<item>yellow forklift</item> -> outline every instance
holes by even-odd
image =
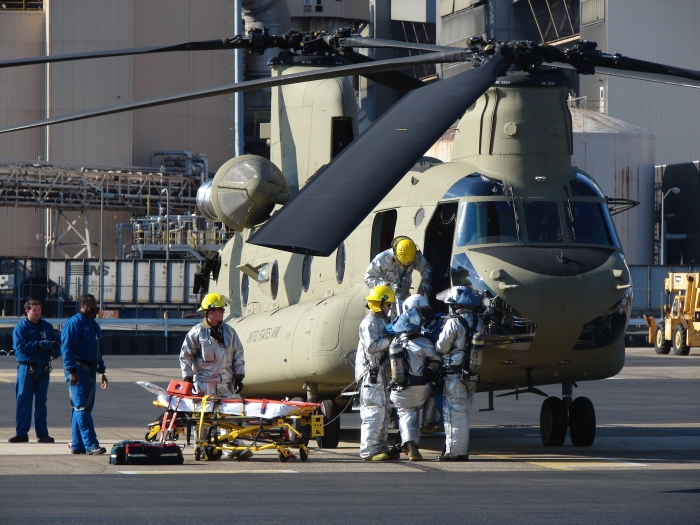
[[[664,305],[662,322],[657,325],[656,320],[650,316],[645,316],[645,320],[648,326],[648,342],[653,343],[657,354],[668,354],[672,347],[676,355],[688,355],[691,347],[700,347],[700,290],[698,286],[700,279],[700,273],[679,273],[669,272],[668,278],[665,279],[665,292],[674,299],[671,305]]]

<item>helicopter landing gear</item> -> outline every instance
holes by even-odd
[[[340,421],[338,405],[333,399],[322,401],[321,411],[324,417],[324,435],[316,438],[318,445],[322,448],[337,448],[340,437]]]
[[[563,401],[557,397],[551,396],[544,400],[541,408],[540,419],[540,432],[543,445],[548,446],[562,446],[566,438],[567,426],[567,412]]]
[[[540,432],[543,446],[563,446],[568,428],[571,442],[573,446],[591,446],[594,442],[596,431],[596,423],[595,410],[592,402],[587,397],[579,397],[572,400],[572,383],[562,383],[563,400],[553,396],[549,397],[543,402],[540,415]]]

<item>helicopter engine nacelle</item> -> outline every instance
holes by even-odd
[[[222,222],[227,226],[237,231],[252,227],[268,219],[276,204],[285,204],[289,198],[287,184],[280,170],[271,162],[265,158],[253,155],[243,155],[232,159],[223,164],[213,178],[200,186],[196,198],[198,210],[209,220]]]

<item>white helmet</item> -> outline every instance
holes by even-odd
[[[424,296],[419,294],[415,294],[408,297],[403,303],[402,308],[403,306],[403,313],[412,308],[426,307],[429,306],[428,299]]]

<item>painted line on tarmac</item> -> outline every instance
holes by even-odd
[[[540,467],[558,470],[582,470],[592,468],[638,467],[648,467],[648,464],[608,458],[562,458],[558,457],[544,458],[531,458],[509,455],[484,454],[480,456],[489,459],[499,459],[519,463],[523,463]]]
[[[256,470],[234,471],[203,471],[181,470],[160,470],[158,471],[118,471],[119,474],[130,475],[151,475],[194,474],[206,474],[210,475],[215,474],[257,474],[261,473],[266,474],[298,474],[298,471],[290,470]]]

